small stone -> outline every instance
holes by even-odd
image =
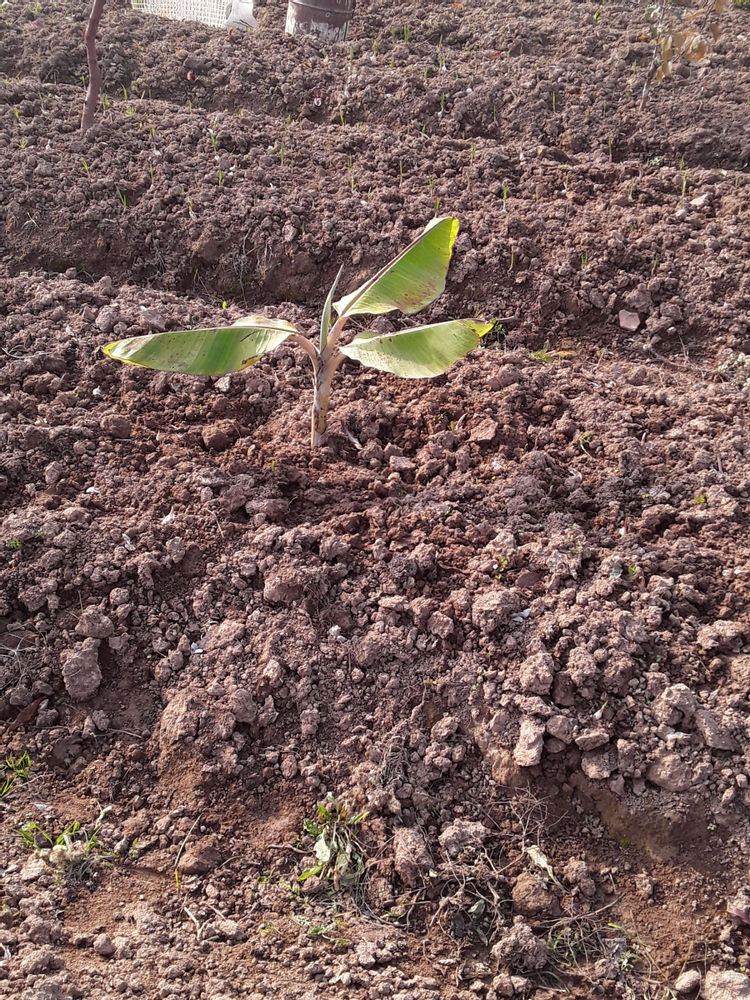
[[[541,761],[543,750],[543,738],[545,730],[545,722],[536,718],[526,717],[521,722],[519,737],[513,752],[514,762],[522,767],[532,767]]]
[[[585,776],[591,780],[604,780],[610,777],[616,766],[616,755],[614,751],[609,748],[600,748],[591,751],[587,751],[582,754],[581,763],[581,768]]]
[[[548,694],[551,688],[554,677],[555,667],[554,660],[547,652],[543,651],[534,654],[528,658],[521,664],[519,674],[521,689],[524,693],[530,693],[542,695]]]
[[[175,536],[167,541],[166,546],[166,552],[170,559],[176,564],[182,561],[186,554],[187,549],[186,544],[183,538],[179,536]]]
[[[470,441],[480,444],[491,444],[497,435],[498,425],[496,421],[488,417],[480,420],[472,429],[470,433]]]
[[[690,205],[695,208],[700,209],[706,206],[710,201],[711,196],[709,191],[704,193],[690,200]]]
[[[84,701],[92,697],[97,691],[101,682],[102,676],[98,660],[99,639],[87,638],[81,645],[61,654],[62,677],[67,691],[71,698],[76,701]]]
[[[222,918],[216,921],[214,925],[221,937],[231,942],[236,943],[242,940],[245,935],[239,922],[229,918]]]
[[[454,624],[451,618],[440,612],[434,612],[427,621],[427,631],[431,634],[438,636],[439,638],[446,639],[452,635],[454,630]]]
[[[37,854],[32,854],[25,863],[19,874],[20,880],[24,883],[30,883],[36,881],[47,868],[45,860]]]
[[[168,750],[184,739],[195,737],[198,727],[199,715],[205,704],[205,695],[196,690],[185,690],[174,693],[163,711],[159,725],[159,744],[162,751]]]
[[[214,869],[221,862],[221,853],[210,840],[203,842],[187,848],[180,861],[179,866],[180,873],[189,874],[205,874]]]
[[[618,314],[618,320],[621,328],[634,333],[639,327],[641,322],[639,314],[625,309],[621,309]]]
[[[166,331],[166,323],[162,314],[155,309],[142,306],[140,306],[140,324],[145,327],[160,332]]]
[[[692,718],[696,708],[697,701],[695,695],[685,684],[679,683],[670,686],[664,689],[654,702],[652,709],[655,718],[660,722],[669,726],[674,726],[683,721],[688,721]]]
[[[573,719],[563,715],[554,715],[547,720],[546,727],[547,732],[561,743],[568,746],[572,741],[575,729],[575,723]]]
[[[201,435],[203,441],[206,448],[218,452],[224,451],[238,439],[238,431],[235,422],[231,420],[221,420],[204,428]]]
[[[707,972],[704,982],[702,994],[703,1000],[750,1000],[750,978],[738,972],[730,971],[720,971],[712,968]]]
[[[514,911],[534,921],[544,917],[557,916],[560,911],[559,902],[546,887],[544,881],[531,872],[523,872],[518,876],[512,890],[512,896]]]
[[[126,416],[119,414],[105,414],[101,418],[99,423],[101,430],[116,439],[125,439],[130,437],[132,433],[132,423]]]
[[[579,749],[583,751],[589,751],[609,743],[609,735],[603,727],[594,727],[583,731],[575,738],[575,742]]]
[[[547,963],[547,949],[544,941],[539,937],[535,936],[531,928],[519,918],[509,930],[504,933],[500,940],[492,949],[492,955],[496,962],[505,966],[512,971],[535,971],[543,968]]]
[[[468,848],[478,852],[489,835],[489,830],[480,822],[458,819],[447,826],[439,836],[438,840],[442,848],[453,859]]]
[[[377,963],[377,947],[374,942],[367,940],[363,940],[357,945],[356,952],[356,958],[359,965],[364,968],[371,968]]]
[[[115,947],[109,935],[105,933],[101,933],[95,937],[92,946],[94,951],[102,957],[109,957],[113,955],[115,951]]]
[[[717,620],[716,622],[706,625],[699,629],[696,637],[697,645],[706,652],[727,652],[739,647],[742,641],[743,629],[734,622],[723,620]]]
[[[737,743],[728,731],[720,722],[712,711],[705,709],[700,709],[695,712],[695,726],[707,746],[713,749],[732,751],[737,749]]]
[[[692,782],[692,775],[690,767],[677,755],[667,753],[655,761],[649,768],[647,772],[647,777],[650,782],[668,791],[677,792],[688,790]]]
[[[472,621],[484,634],[488,634],[509,623],[512,614],[517,613],[521,608],[520,594],[514,589],[507,589],[503,590],[492,590],[479,595],[474,602],[472,610]]]
[[[43,948],[41,949],[36,949],[23,955],[20,962],[20,971],[25,975],[37,974],[61,967],[62,963],[61,959],[50,949]]]
[[[258,714],[257,706],[251,692],[245,688],[239,687],[234,690],[230,697],[230,709],[237,722],[248,724],[252,724],[257,720]]]
[[[403,456],[392,455],[389,460],[389,468],[394,472],[401,474],[408,474],[413,472],[416,467],[414,462],[408,458]]]
[[[675,992],[682,995],[689,994],[697,991],[701,984],[701,977],[699,971],[692,969],[684,972],[679,976],[674,985]]]
[[[431,869],[432,863],[423,835],[417,828],[409,828],[403,827],[396,830],[393,843],[394,857],[394,868],[401,881],[409,888],[416,888],[420,883],[423,875]]]
[[[96,327],[105,335],[109,335],[120,320],[121,316],[119,306],[115,305],[105,305],[99,311],[94,322]]]
[[[54,485],[62,479],[65,473],[65,468],[60,462],[54,461],[45,468],[44,475],[45,483],[48,485]]]
[[[95,607],[91,607],[84,609],[76,625],[75,631],[78,635],[98,639],[103,639],[108,638],[113,635],[115,630],[112,621],[99,609]]]
[[[297,774],[299,769],[297,759],[293,754],[283,756],[280,767],[282,775],[285,779],[290,780],[294,778]]]

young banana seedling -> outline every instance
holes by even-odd
[[[341,269],[329,293],[321,316],[319,348],[287,321],[256,315],[241,318],[231,327],[167,332],[131,338],[106,345],[102,350],[112,359],[152,369],[213,377],[243,370],[287,340],[302,347],[312,362],[313,388],[311,448],[320,446],[325,431],[332,381],[345,356],[360,361],[363,365],[407,378],[427,378],[439,375],[477,346],[493,324],[469,319],[454,320],[383,334],[365,330],[346,343],[341,343],[344,326],[357,315],[381,315],[397,309],[409,315],[427,306],[442,293],[459,224],[453,217],[435,218],[413,242],[358,289],[333,302]]]

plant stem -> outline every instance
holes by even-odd
[[[96,51],[96,37],[104,6],[105,0],[93,0],[93,2],[84,36],[89,74],[89,80],[86,92],[81,123],[81,131],[86,132],[93,123],[100,90],[102,77]]]
[[[314,450],[321,446],[326,427],[327,414],[328,410],[332,380],[344,357],[341,353],[324,360],[314,378],[314,393],[311,417],[311,449]]]
[[[303,348],[310,358],[313,366],[314,375],[317,375],[318,370],[320,363],[321,357],[318,351],[311,341],[303,335],[299,334],[294,334],[289,337],[289,341]]]

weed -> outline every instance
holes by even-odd
[[[9,550],[13,551],[17,551],[21,549],[22,545],[22,540],[17,537],[12,537],[6,541],[6,546]]]
[[[548,343],[541,349],[531,353],[531,357],[541,361],[545,364],[552,364],[556,361],[554,354],[550,352]]]
[[[109,807],[102,810],[91,832],[82,826],[78,820],[67,825],[58,835],[46,831],[37,821],[30,821],[19,828],[18,833],[25,847],[33,851],[40,851],[49,865],[58,871],[62,877],[80,882],[87,882],[91,880],[102,863],[111,863],[116,857],[115,853],[103,849],[99,840],[99,833],[101,821],[109,810]]]
[[[302,872],[298,879],[301,883],[313,876],[332,883],[335,889],[352,887],[364,873],[364,858],[357,834],[360,825],[366,817],[367,813],[352,814],[346,805],[341,804],[329,793],[326,799],[318,805],[315,819],[306,819],[303,824],[304,833],[314,839],[313,852],[317,860],[316,864]]]
[[[4,762],[0,763],[0,772],[11,772],[4,775],[0,780],[0,798],[5,797],[11,790],[18,780],[26,782],[31,765],[31,760],[28,752],[24,752],[19,758],[10,757],[6,758]]]
[[[322,939],[327,941],[337,947],[346,947],[351,944],[351,940],[336,933],[344,924],[342,917],[336,917],[327,924],[314,923],[308,918],[303,915],[296,914],[292,918],[294,921],[306,930],[307,936],[313,939]]]

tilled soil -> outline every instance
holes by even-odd
[[[99,32],[106,104],[87,136],[80,135],[85,12],[65,0],[53,7],[6,5],[0,14],[0,247],[0,728],[0,995],[11,997],[359,998],[646,997],[740,997],[747,988],[750,629],[749,309],[750,13],[728,9],[715,51],[639,99],[652,48],[639,4],[378,3],[357,11],[346,45],[284,36],[281,5],[260,6],[256,33],[150,19],[110,3]],[[267,313],[314,332],[328,286],[342,264],[345,291],[387,261],[437,213],[462,220],[445,295],[424,313],[424,321],[476,314],[503,320],[488,342],[438,379],[411,383],[345,363],[335,385],[327,444],[317,455],[308,450],[310,379],[300,350],[284,346],[244,373],[216,380],[149,373],[108,362],[98,348],[116,338]]]

